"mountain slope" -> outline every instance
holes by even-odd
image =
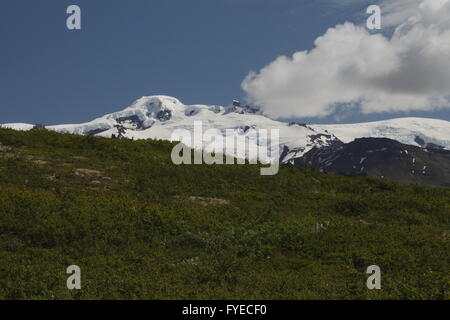
[[[294,165],[299,166],[315,167],[322,172],[331,173],[338,173],[346,175],[356,174],[361,175],[367,175],[398,182],[405,184],[420,184],[440,186],[450,186],[450,151],[431,148],[426,149],[408,145],[390,139],[382,138],[361,138],[335,148],[331,147],[315,148],[307,153],[301,158],[295,160]]]

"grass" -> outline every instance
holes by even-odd
[[[450,189],[400,185],[366,177],[344,177],[285,167],[275,176],[260,176],[258,165],[216,166],[199,165],[174,166],[169,156],[173,146],[170,142],[117,140],[40,131],[20,132],[0,128],[0,299],[450,299]],[[368,290],[366,286],[366,267],[376,264],[382,269],[382,290]],[[81,267],[82,289],[70,291],[66,286],[66,267],[74,264]]]

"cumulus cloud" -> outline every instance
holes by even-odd
[[[241,85],[251,102],[261,106],[266,113],[275,117],[320,117],[332,114],[338,107],[354,108],[366,113],[393,112],[404,112],[416,110],[432,110],[450,107],[450,0],[385,0],[382,4],[382,23],[384,28],[393,28],[392,35],[388,37],[380,33],[371,33],[363,26],[347,23],[331,28],[322,36],[315,40],[315,46],[312,50],[297,52],[291,57],[281,56],[257,72],[250,72]]]

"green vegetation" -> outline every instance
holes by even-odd
[[[171,144],[167,142],[118,140],[60,134],[44,131],[17,132],[0,129],[0,299],[332,299],[450,299],[450,189],[403,186],[372,178],[325,175],[313,171],[282,167],[278,176],[259,176],[259,166],[174,166],[170,160]],[[382,290],[367,290],[365,269],[374,263],[382,269]],[[81,266],[82,290],[68,291],[66,268],[73,264]]]

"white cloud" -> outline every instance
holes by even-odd
[[[369,33],[364,26],[358,26],[351,23],[342,24],[330,29],[315,41],[315,48],[310,51],[297,52],[291,57],[280,57],[256,73],[250,73],[243,82],[242,86],[251,102],[259,105],[270,115],[277,117],[318,117],[332,114],[338,105],[350,108],[359,108],[363,113],[393,112],[419,110],[431,110],[450,107],[450,0],[387,0],[382,3],[383,27],[394,27],[393,35],[389,38],[381,34]]]

